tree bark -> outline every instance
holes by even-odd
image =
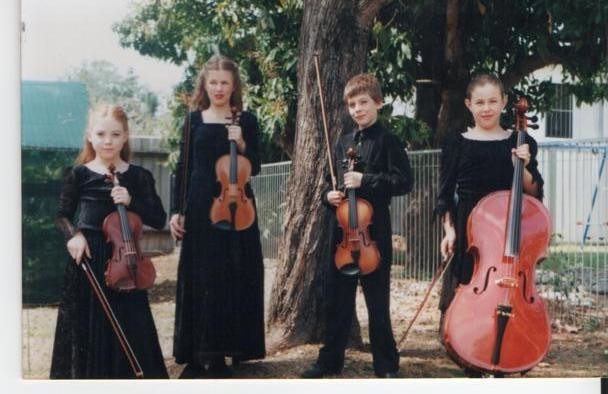
[[[445,33],[445,0],[433,2],[425,2],[418,18],[421,32],[418,40],[420,44],[419,49],[421,57],[421,62],[416,74],[416,119],[424,121],[435,135],[437,127],[438,114],[441,106],[441,85],[444,79],[445,59]]]
[[[441,91],[441,106],[438,117],[437,126],[437,132],[435,136],[435,145],[439,146],[441,142],[450,131],[464,131],[468,123],[468,111],[464,104],[464,95],[470,76],[469,70],[470,68],[463,55],[463,40],[462,25],[460,22],[460,0],[447,0],[446,7],[446,30],[445,53],[446,75]]]
[[[386,1],[326,0],[305,0],[299,41],[298,74],[298,104],[292,166],[287,192],[287,207],[283,225],[284,231],[279,253],[279,265],[269,307],[268,324],[270,331],[269,348],[280,348],[320,341],[324,329],[323,308],[324,279],[330,258],[328,241],[330,212],[321,203],[322,192],[326,186],[325,176],[329,173],[313,56],[315,50],[319,51],[322,85],[332,149],[340,131],[353,127],[342,99],[344,86],[351,77],[365,70],[370,34],[370,26],[379,9]]]

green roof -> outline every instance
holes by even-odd
[[[77,82],[64,82],[22,81],[21,88],[21,133],[22,148],[53,149],[80,149],[82,145],[83,135],[86,125],[87,112],[89,107],[89,100],[85,85]]]

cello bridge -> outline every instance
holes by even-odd
[[[500,287],[507,288],[514,288],[518,287],[518,283],[516,279],[512,277],[504,277],[496,280],[494,283]]]

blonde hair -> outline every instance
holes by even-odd
[[[351,78],[347,83],[344,90],[344,97],[343,95],[344,102],[348,102],[349,99],[360,94],[368,94],[376,103],[381,103],[383,99],[380,85],[376,77],[372,74],[362,73]]]
[[[101,118],[111,117],[121,124],[125,133],[129,134],[128,122],[128,118],[123,108],[117,105],[104,104],[100,104],[89,110],[87,126],[84,136],[84,141],[83,146],[79,154],[75,160],[76,164],[84,164],[94,159],[96,154],[91,143],[88,139],[88,135],[93,131],[93,128],[99,120]],[[120,152],[120,158],[128,163],[131,158],[131,151],[128,138]]]
[[[232,60],[222,55],[213,55],[203,66],[198,75],[194,94],[190,102],[191,109],[196,110],[204,110],[210,107],[210,100],[205,88],[206,82],[210,71],[229,71],[233,78],[234,90],[231,95],[230,100],[230,106],[235,107],[241,112],[243,108],[242,99],[242,84],[237,64]]]

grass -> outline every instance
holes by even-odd
[[[600,247],[596,247],[601,250],[597,250],[593,251],[589,250],[579,251],[578,246],[568,245],[563,246],[555,246],[551,248],[551,252],[547,258],[542,264],[542,268],[558,271],[566,269],[579,268],[601,269],[608,270],[608,246]]]

